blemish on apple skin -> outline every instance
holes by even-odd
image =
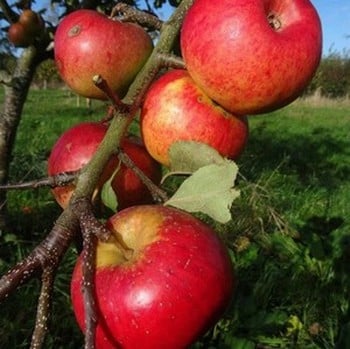
[[[191,262],[191,258],[189,258],[186,262],[184,266],[184,270],[188,268],[188,267]]]
[[[81,30],[81,26],[80,25],[76,25],[72,27],[68,32],[68,37],[72,37],[77,36],[80,34]]]
[[[68,143],[65,147],[66,147],[67,151],[70,152],[72,147],[72,143]]]
[[[136,328],[134,329],[138,329],[139,327],[138,323],[134,320],[136,319],[132,319],[131,321],[132,325]]]

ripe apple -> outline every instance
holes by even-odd
[[[94,122],[83,122],[69,129],[62,134],[53,147],[48,160],[48,173],[50,176],[65,172],[76,171],[82,168],[92,157],[106,133],[108,127],[106,124]],[[152,197],[147,188],[133,171],[122,164],[118,172],[112,182],[112,187],[116,194],[118,199],[118,208],[121,209],[132,205],[152,202]],[[161,178],[161,171],[160,166],[147,152],[143,145],[129,138],[124,138],[121,143],[121,147],[125,152],[144,173],[154,182],[158,184]],[[74,183],[67,186],[55,187],[52,191],[56,200],[62,208],[66,207],[75,187]],[[118,157],[114,156],[110,161],[104,170],[99,183],[98,190],[112,176],[119,163]]]
[[[105,95],[94,84],[92,80],[93,76],[100,74],[107,81],[110,86],[120,97],[124,95],[130,84],[149,56],[153,48],[152,40],[143,28],[133,23],[124,23],[110,18],[96,11],[82,9],[73,12],[65,17],[58,25],[54,39],[54,53],[59,72],[62,78],[73,91],[85,97],[99,99],[106,99]]]
[[[22,24],[28,31],[31,35],[35,36],[39,34],[40,32],[44,27],[44,23],[42,19],[39,14],[34,11],[30,9],[24,9],[20,15],[18,22]]]
[[[107,222],[107,227],[114,233],[114,237],[120,240],[133,251],[131,256],[127,261],[112,241],[108,243],[97,242],[95,288],[97,307],[96,347],[100,349],[122,348],[127,349],[173,349],[186,348],[208,330],[222,315],[232,298],[234,279],[233,268],[225,246],[211,228],[189,214],[173,208],[155,205],[147,205],[128,208],[111,217]],[[79,257],[74,270],[71,283],[71,295],[73,307],[80,328],[84,331],[84,310],[82,288],[82,261]]]
[[[24,25],[18,22],[16,22],[11,24],[8,30],[8,40],[14,45],[18,47],[26,47],[33,43],[33,37],[31,34]]]
[[[194,81],[215,101],[231,112],[246,115],[271,111],[281,107],[296,99],[311,80],[319,64],[322,48],[322,31],[319,16],[309,0],[225,0],[214,2],[210,0],[196,0],[184,19],[181,34],[181,49],[186,66]]]
[[[173,70],[166,73],[153,83],[146,94],[141,113],[141,131],[143,140],[148,151],[156,160],[169,167],[169,149],[175,141],[196,141],[204,143],[214,148],[224,156],[231,158],[237,158],[244,148],[248,135],[248,126],[246,118],[232,115],[216,104],[195,84],[193,80],[185,70]]]

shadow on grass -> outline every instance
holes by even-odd
[[[279,173],[287,175],[297,175],[302,185],[310,185],[319,186],[328,189],[335,189],[343,182],[347,181],[350,175],[350,159],[349,143],[344,140],[333,135],[331,130],[320,127],[316,128],[309,134],[303,134],[281,132],[267,128],[266,123],[262,123],[252,130],[246,151],[240,160],[242,173],[252,181],[258,179],[262,172],[267,171],[271,172],[278,168]]]

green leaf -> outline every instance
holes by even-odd
[[[112,187],[112,182],[114,178],[118,172],[120,168],[120,161],[116,169],[111,176],[104,184],[101,191],[101,199],[104,205],[111,209],[112,211],[116,212],[117,210],[118,205],[117,196],[115,192]]]
[[[233,188],[234,182],[238,172],[238,166],[232,161],[226,160],[220,164],[211,164],[200,168],[184,181],[175,193],[165,204],[179,208],[189,212],[201,212],[206,214],[215,220],[221,223],[227,223],[231,218],[230,210],[233,200],[239,196],[239,191]]]
[[[225,163],[226,159],[219,154],[216,149],[213,148],[206,144],[194,141],[177,141],[169,148],[170,168],[171,172],[179,172],[192,173],[204,166],[211,164],[221,164]]]
[[[5,234],[4,236],[4,240],[6,243],[13,242],[11,243],[16,243],[18,242],[18,238],[15,234],[9,233],[7,234]]]

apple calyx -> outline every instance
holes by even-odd
[[[277,30],[281,29],[282,25],[281,21],[275,13],[270,13],[267,18],[269,23],[270,27],[276,31],[279,31]]]

